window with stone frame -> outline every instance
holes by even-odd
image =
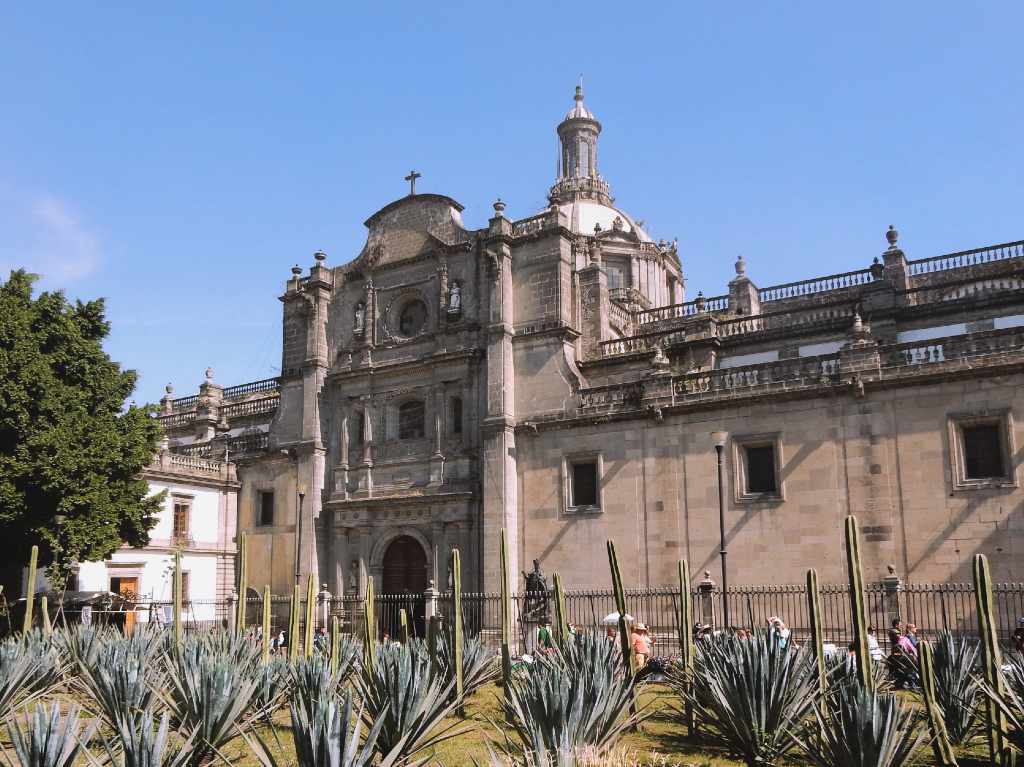
[[[565,505],[566,512],[573,513],[602,511],[602,489],[601,485],[602,465],[600,453],[568,455],[563,462],[563,474]]]
[[[781,442],[778,434],[762,434],[760,435],[741,435],[732,438],[733,448],[735,500],[739,502],[776,501],[784,500],[781,476]]]
[[[258,491],[258,524],[261,526],[272,526],[274,523],[275,507],[275,497],[273,491]]]
[[[398,437],[402,440],[422,439],[425,434],[425,406],[423,402],[415,400],[403,403],[398,409]]]
[[[190,602],[190,572],[183,570],[181,574],[181,580],[182,602]]]
[[[192,501],[191,497],[177,496],[172,496],[173,507],[172,528],[172,539],[176,542],[184,542],[190,540],[190,528]]]
[[[958,414],[950,417],[950,432],[952,468],[955,489],[963,490],[990,487],[1016,487],[1015,473],[1012,462],[1013,449],[1012,442],[1012,424],[1009,411],[992,413]]]
[[[398,331],[401,336],[408,338],[417,335],[424,330],[427,319],[427,307],[421,300],[411,300],[403,306],[399,315],[398,326]]]
[[[348,424],[349,431],[348,440],[348,455],[347,459],[349,464],[355,464],[361,462],[363,457],[365,428],[365,420],[366,416],[364,411],[355,411],[349,419]]]
[[[461,397],[452,397],[450,400],[450,433],[454,435],[462,434],[463,430],[463,401]]]

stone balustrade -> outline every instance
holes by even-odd
[[[814,294],[842,290],[863,285],[872,282],[875,278],[870,268],[858,270],[763,288],[758,290],[759,300],[764,303],[808,296]]]
[[[237,480],[234,464],[218,460],[172,452],[165,450],[159,453],[147,467],[146,471],[158,472],[164,474],[174,474],[233,482]]]
[[[1021,240],[922,259],[907,262],[908,275],[914,276],[970,267],[986,263],[1008,259],[1024,257],[1024,240]]]
[[[224,417],[230,419],[275,412],[280,402],[280,396],[276,393],[274,396],[248,400],[243,401],[226,405],[221,408],[221,413]]]

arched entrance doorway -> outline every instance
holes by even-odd
[[[383,558],[382,573],[381,625],[393,638],[397,638],[400,630],[399,609],[405,609],[410,621],[410,630],[415,636],[425,637],[425,605],[424,594],[429,584],[427,556],[421,544],[413,537],[406,535],[397,538],[388,545]]]

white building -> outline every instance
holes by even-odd
[[[124,546],[102,561],[82,563],[78,569],[76,591],[107,591],[133,596],[138,608],[135,621],[168,620],[172,597],[174,555],[179,550],[182,554],[183,590],[186,621],[206,622],[226,618],[225,606],[234,588],[235,574],[238,485],[234,463],[171,453],[164,447],[143,473],[152,494],[167,492],[156,526],[150,532],[150,545],[139,549]]]

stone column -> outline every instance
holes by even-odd
[[[710,571],[705,571],[704,577],[698,586],[699,611],[702,623],[713,626],[715,624],[714,611],[714,591],[716,585],[711,577]]]
[[[598,359],[601,355],[600,343],[610,338],[609,314],[610,310],[607,283],[607,276],[600,264],[592,261],[587,267],[578,271],[580,299],[580,350],[583,359]]]
[[[343,499],[348,498],[349,466],[349,425],[350,413],[348,408],[342,408],[340,420],[339,447],[339,458],[334,475],[333,496]]]
[[[332,536],[330,541],[333,551],[333,560],[334,568],[328,581],[333,587],[329,586],[334,594],[340,597],[346,594],[348,590],[346,582],[347,572],[350,565],[349,528],[345,527],[333,527]]]
[[[910,281],[905,254],[897,245],[899,232],[891,225],[885,235],[889,245],[888,249],[883,253],[884,273],[885,279],[891,283],[896,291],[906,291],[910,286]]]
[[[515,417],[514,365],[512,347],[514,315],[512,283],[512,263],[510,246],[511,223],[502,217],[500,210],[490,222],[486,250],[490,263],[489,319],[486,374],[487,380],[486,414],[482,424],[483,450],[483,503],[482,514],[483,536],[483,589],[496,592],[500,590],[500,532],[506,530],[509,572],[519,572],[519,549],[517,511],[517,482],[514,427]]]

